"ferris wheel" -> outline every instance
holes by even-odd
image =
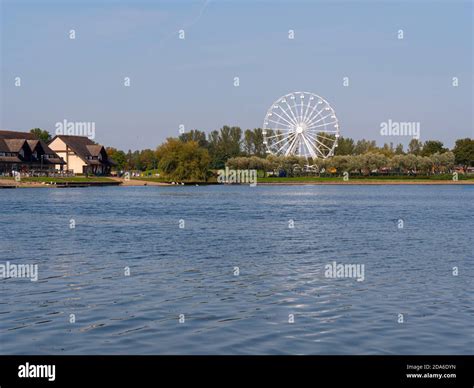
[[[339,136],[339,127],[338,120],[333,109],[328,102],[318,95],[307,92],[292,92],[278,99],[268,110],[264,120],[263,127],[264,143],[267,147],[267,153],[286,156],[291,155],[325,159],[334,155]]]

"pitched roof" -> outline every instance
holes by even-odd
[[[68,146],[79,156],[84,158],[87,156],[91,156],[89,150],[87,146],[90,145],[96,145],[93,141],[86,137],[81,136],[61,135],[57,135],[48,143],[50,144],[57,138],[61,139],[64,143]]]
[[[29,145],[31,150],[33,151],[39,142],[39,140],[27,140],[28,145]]]
[[[0,152],[10,152],[10,150],[8,146],[5,142],[3,138],[2,140],[0,137]]]
[[[57,138],[61,139],[65,144],[69,147],[82,159],[88,164],[115,164],[115,162],[106,160],[101,161],[88,159],[88,157],[98,157],[104,148],[102,145],[97,144],[88,138],[83,136],[61,135],[57,135],[51,140],[49,144],[50,144]]]
[[[87,148],[91,156],[99,156],[101,152],[101,151],[104,147],[103,146],[94,144],[95,145],[87,145]]]
[[[27,140],[28,143],[32,151],[34,151],[36,147],[40,146],[45,154],[56,155],[54,151],[47,145],[47,143],[41,140]]]
[[[45,154],[54,156],[54,158],[43,158],[41,162],[48,164],[65,164],[65,162],[49,147],[47,143],[42,140],[37,139],[33,134],[25,132],[9,131],[0,130],[0,152],[18,153],[22,148],[26,142],[32,152],[40,146]],[[21,162],[16,156],[10,157],[4,156],[6,157],[1,157],[0,161],[7,162]],[[34,160],[30,160],[29,163],[34,162]]]
[[[12,131],[4,130],[0,130],[0,139],[22,139],[33,140],[37,140],[37,139],[34,134],[33,134],[26,132]]]
[[[12,152],[18,152],[21,150],[24,145],[26,141],[25,139],[4,139],[4,141],[7,145],[11,153]]]

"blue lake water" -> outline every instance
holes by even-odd
[[[0,190],[0,263],[38,264],[39,281],[15,278],[0,279],[0,354],[461,354],[474,354],[473,227],[474,186],[210,186],[156,187],[49,189]],[[325,266],[333,261],[344,264],[364,264],[366,278],[360,282],[352,278],[325,278]],[[75,220],[75,229],[70,228],[70,219]],[[130,267],[130,276],[125,276],[125,267]],[[453,267],[458,267],[458,276],[453,276]]]

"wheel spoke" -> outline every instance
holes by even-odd
[[[285,130],[287,132],[283,133],[285,134],[281,133],[269,136],[266,136],[267,139],[270,139],[276,137],[282,137],[280,136],[285,135],[293,133],[294,132],[292,132]]]
[[[310,127],[319,122],[332,115],[334,114],[332,112],[327,115],[322,117],[315,121],[313,120],[317,117],[316,115],[312,121],[311,119],[311,122],[306,123],[307,127]],[[320,113],[322,112],[321,110]]]
[[[321,142],[319,140],[308,133],[307,132],[308,137],[312,139],[318,143],[319,144],[325,147],[329,150],[332,150],[332,148]]]
[[[334,122],[321,124],[316,126],[313,126],[306,128],[310,130],[315,128],[324,127],[328,125],[335,124],[338,122],[336,121]]]
[[[285,97],[285,102],[288,107],[291,114],[294,120],[295,127],[296,125],[297,127],[298,121],[292,109],[293,109],[288,103],[286,98]]]
[[[314,94],[300,91],[288,94],[273,103],[267,113],[264,123],[264,142],[270,154],[289,156],[294,155],[309,158],[326,158],[333,155],[339,133],[338,121],[332,108],[324,99]]]
[[[293,136],[295,134],[293,133],[290,134],[282,139],[281,139],[274,143],[272,143],[272,146],[274,146],[283,141],[287,140]]]
[[[307,149],[312,157],[317,158],[317,156],[313,148],[309,143],[307,137],[303,135],[302,137]],[[313,147],[316,149],[317,149],[317,147]]]
[[[267,120],[270,122],[280,125],[286,125],[286,124],[272,120]],[[292,125],[291,126],[287,126],[289,127],[285,130],[290,129],[295,127]],[[274,128],[269,128],[272,129]]]
[[[273,112],[273,114],[274,114],[283,120],[291,127],[295,126],[296,124],[291,121],[291,122],[287,120],[283,117],[278,114],[279,113]],[[280,106],[280,110],[281,108],[284,114],[285,113],[286,116],[291,120],[292,120],[291,117],[289,117],[285,110],[283,110]]]

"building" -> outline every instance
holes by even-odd
[[[56,135],[49,143],[49,147],[65,161],[65,166],[64,168],[77,174],[87,174],[102,175],[109,174],[112,167],[117,164],[108,156],[104,146],[95,143],[87,137],[63,135]]]
[[[14,172],[29,173],[44,173],[53,172],[56,170],[62,170],[65,163],[45,142],[36,138],[33,134],[22,132],[0,130],[0,175],[10,175]]]

